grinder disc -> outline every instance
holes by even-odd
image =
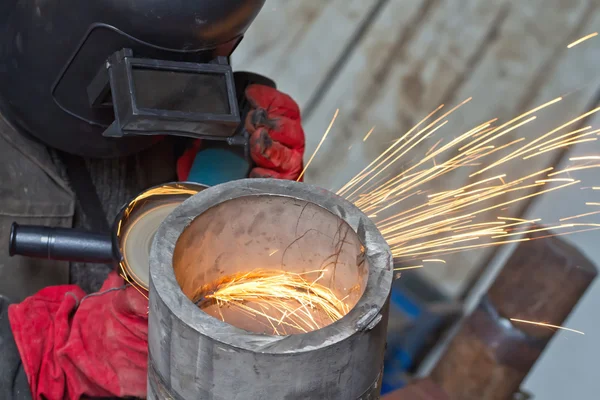
[[[139,285],[145,288],[149,287],[149,257],[151,245],[155,235],[160,225],[164,220],[181,202],[172,202],[174,203],[162,204],[148,210],[136,217],[136,219],[130,223],[123,235],[122,249],[124,262],[128,275]]]

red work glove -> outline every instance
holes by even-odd
[[[251,156],[257,166],[249,173],[251,178],[266,177],[281,179],[296,180],[302,171],[305,142],[305,138],[301,123],[300,109],[294,100],[286,94],[267,86],[259,85],[250,85],[246,90],[246,95],[252,107],[245,120],[245,128],[251,134],[250,143]],[[186,180],[200,146],[199,140],[178,159],[177,170],[179,180]]]
[[[19,304],[9,306],[9,320],[29,383],[34,400],[78,399],[82,396],[97,397],[145,397],[147,388],[147,313],[148,301],[133,286],[127,286],[121,277],[112,271],[99,292],[88,296],[76,285],[48,287]]]
[[[251,155],[257,166],[250,172],[250,177],[270,177],[280,179],[296,180],[302,171],[305,142],[305,138],[301,123],[300,109],[293,99],[287,95],[270,87],[259,85],[251,85],[246,90],[246,96],[252,106],[252,111],[249,112],[245,122],[246,129],[251,134],[250,143]]]

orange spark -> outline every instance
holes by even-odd
[[[594,33],[589,34],[571,43],[567,46],[568,49],[572,48],[577,45],[585,41],[598,35],[598,32],[594,32]]]
[[[257,269],[247,272],[239,273],[222,278],[218,281],[202,287],[197,290],[193,297],[195,303],[201,308],[206,308],[216,303],[219,311],[226,306],[251,316],[259,316],[267,320],[275,335],[285,334],[285,327],[293,328],[301,332],[313,331],[338,320],[348,313],[349,307],[343,300],[338,298],[331,289],[317,283],[326,270],[309,271],[304,273],[296,273],[280,270],[267,270]],[[319,273],[318,277],[312,281],[307,280],[305,276],[313,273]],[[321,314],[325,317],[325,321],[320,318]]]
[[[376,126],[372,127],[363,139],[363,142],[365,142],[373,132],[375,128],[375,127]]]
[[[353,202],[368,215],[379,218],[376,224],[390,246],[397,260],[408,261],[435,254],[446,254],[532,239],[497,240],[511,236],[553,229],[572,229],[575,225],[555,224],[544,228],[515,231],[521,225],[534,223],[541,220],[525,220],[509,216],[493,217],[496,222],[486,221],[489,212],[496,209],[507,210],[510,205],[551,192],[579,184],[580,180],[552,176],[584,169],[600,167],[600,165],[573,165],[557,172],[551,167],[518,177],[509,178],[504,174],[479,180],[459,188],[430,193],[420,188],[458,169],[477,168],[469,177],[474,177],[494,167],[505,165],[518,157],[522,159],[588,140],[586,136],[597,133],[588,126],[562,134],[561,130],[600,110],[600,106],[530,140],[523,138],[502,143],[507,133],[535,120],[534,112],[561,101],[561,96],[533,109],[495,128],[490,126],[496,119],[483,123],[443,144],[441,139],[428,149],[424,157],[393,175],[391,169],[422,142],[428,139],[448,122],[444,119],[465,102],[439,116],[433,116],[440,110],[440,106],[406,133],[338,191],[339,195]],[[487,161],[491,155],[515,145],[499,160]],[[417,203],[404,208],[407,202],[420,199]],[[391,176],[381,179],[384,171]],[[457,152],[449,157],[444,156],[450,152]],[[575,158],[575,162],[588,160]],[[548,183],[559,183],[553,187]],[[532,194],[526,192],[536,188]],[[411,267],[421,268],[422,264]]]
[[[597,212],[593,212],[581,214],[564,218],[559,219],[560,222],[569,220],[576,219],[587,216],[598,214],[600,213],[600,211],[595,211]]]
[[[531,324],[540,326],[547,327],[564,330],[584,335],[584,332],[560,326],[539,322],[525,320],[513,318],[510,318],[511,321],[522,323]]]
[[[573,157],[569,158],[570,161],[574,161],[589,160],[600,160],[600,156],[582,156],[578,157]]]
[[[305,172],[317,153],[330,131],[338,115],[339,111],[339,109],[337,109],[330,123],[321,140],[306,165],[297,179],[297,181],[300,181],[304,175]]]
[[[423,268],[423,265],[414,265],[416,266],[412,266],[404,267],[394,268],[394,271],[400,271],[414,269]]]

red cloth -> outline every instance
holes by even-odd
[[[98,293],[84,297],[85,293],[76,285],[65,285],[46,288],[19,304],[9,306],[9,318],[17,346],[19,350],[34,400],[78,399],[82,396],[99,397],[145,397],[147,380],[147,318],[148,300],[133,287],[126,286],[122,278],[113,272],[109,276]]]
[[[305,142],[305,137],[301,122],[300,110],[297,104],[290,96],[270,87],[259,85],[251,85],[245,91],[252,108],[245,120],[245,127],[251,135],[250,142],[251,157],[257,165],[250,173],[250,177],[267,177],[281,179],[296,180],[302,171]],[[179,180],[186,180],[202,141],[198,141],[178,159],[177,171]]]

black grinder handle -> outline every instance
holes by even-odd
[[[19,255],[30,257],[56,260],[95,263],[111,263],[118,260],[117,252],[113,250],[112,238],[110,234],[105,234],[83,231],[75,229],[24,225],[19,225],[13,221],[9,238],[9,256]]]

